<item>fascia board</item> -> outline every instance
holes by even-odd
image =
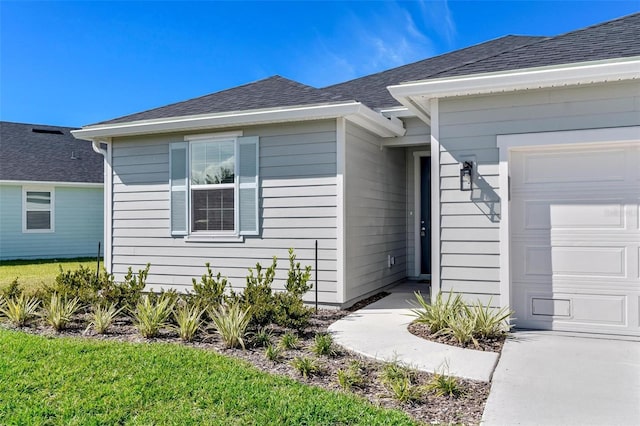
[[[103,183],[87,182],[73,182],[51,181],[39,181],[17,180],[0,180],[0,185],[11,186],[39,185],[61,187],[93,188],[101,188],[105,185]]]
[[[131,122],[91,126],[71,132],[76,138],[93,141],[97,139],[160,133],[175,132],[238,126],[254,125],[309,120],[330,119],[352,115],[359,115],[378,131],[395,134],[399,131],[397,122],[386,118],[358,102],[350,102],[338,104],[304,106],[298,107],[243,111],[192,116],[174,117],[165,119],[145,120]]]
[[[520,70],[472,75],[413,82],[387,87],[392,96],[410,109],[427,111],[428,99],[481,94],[520,90],[546,88],[562,86],[640,79],[640,57],[602,61],[550,67],[533,68]]]

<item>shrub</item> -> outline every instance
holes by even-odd
[[[100,301],[107,304],[114,303],[118,306],[131,311],[136,307],[141,298],[142,292],[145,286],[150,266],[148,262],[144,269],[140,269],[135,275],[131,267],[129,267],[122,283],[116,283],[112,276],[104,281],[103,287],[100,291],[99,296]]]
[[[412,383],[415,379],[415,372],[403,366],[396,360],[393,360],[384,364],[381,372],[380,377],[381,382],[385,385],[389,385],[394,382],[398,381],[401,379],[407,379]]]
[[[214,277],[209,263],[204,263],[207,269],[207,273],[201,276],[200,282],[196,282],[196,278],[192,279],[193,285],[193,292],[190,296],[190,301],[202,309],[216,308],[224,301],[224,292],[228,285],[228,280],[219,273]]]
[[[216,308],[212,308],[210,315],[213,322],[213,326],[222,339],[225,344],[228,348],[234,348],[240,346],[245,349],[244,339],[246,335],[246,331],[251,319],[250,310],[242,308],[238,303],[232,303],[227,306],[222,305]]]
[[[275,276],[275,272],[277,264],[277,259],[274,255],[272,265],[263,272],[263,268],[259,262],[256,264],[255,271],[249,267],[249,274],[246,279],[246,286],[241,296],[233,295],[232,299],[239,300],[243,308],[247,309],[251,309],[251,323],[256,326],[261,327],[273,322],[275,317],[276,309],[274,302],[274,298],[271,286]]]
[[[19,298],[23,291],[18,281],[17,276],[8,286],[0,290],[0,304],[2,298],[9,299],[14,299]]]
[[[298,348],[300,343],[299,341],[299,337],[295,334],[290,332],[286,332],[282,337],[280,343],[280,347],[283,349],[296,349]]]
[[[440,373],[435,373],[433,377],[426,386],[426,389],[434,392],[438,396],[449,396],[456,397],[462,394],[463,390],[457,378],[449,375],[446,373],[447,367],[445,366]]]
[[[57,331],[65,329],[69,322],[71,322],[73,315],[80,309],[80,300],[77,296],[69,300],[67,297],[57,293],[53,293],[49,301],[45,305],[42,314],[42,318]]]
[[[309,290],[312,288],[312,284],[307,284],[311,276],[311,266],[306,266],[303,273],[300,262],[295,262],[296,258],[293,248],[289,248],[289,264],[290,262],[287,281],[285,287],[286,291],[300,298]]]
[[[291,361],[291,365],[305,379],[312,375],[316,374],[320,372],[320,367],[316,360],[312,358],[308,357],[296,357]]]
[[[423,323],[429,327],[431,333],[436,333],[448,326],[450,319],[459,316],[464,306],[461,296],[458,294],[454,297],[451,291],[445,300],[442,293],[438,293],[434,301],[430,304],[426,302],[420,292],[414,292],[418,305],[416,308],[411,310],[413,315],[417,317],[416,322]]]
[[[273,336],[271,332],[266,328],[262,328],[254,333],[252,340],[254,345],[263,347],[267,347],[271,345],[272,340]]]
[[[302,331],[308,326],[310,317],[312,313],[312,309],[305,306],[303,301],[297,296],[291,293],[285,292],[280,292],[273,295],[274,312],[274,316],[273,320],[276,324],[286,328],[290,328],[298,331]]]
[[[312,350],[316,355],[333,356],[337,354],[336,350],[333,347],[333,340],[331,335],[326,333],[317,333],[314,338],[314,342]]]
[[[102,304],[98,304],[94,305],[91,315],[91,320],[85,332],[92,328],[99,334],[105,334],[117,316],[123,311],[124,307],[117,308],[115,304],[113,303],[107,307]]]
[[[16,326],[23,326],[36,315],[40,302],[36,297],[31,297],[27,298],[23,292],[19,297],[4,298],[3,296],[4,303],[0,304],[0,313],[7,317],[10,322]]]
[[[80,302],[88,304],[94,303],[97,299],[98,292],[103,286],[102,280],[105,276],[99,276],[96,279],[96,272],[90,268],[79,265],[78,269],[65,271],[60,265],[60,271],[55,280],[52,286],[45,285],[41,295],[44,301],[50,301],[52,296],[55,294],[68,298],[78,298]]]
[[[195,335],[200,328],[202,323],[202,317],[205,311],[197,305],[192,306],[182,303],[174,312],[174,318],[177,324],[176,328],[181,339],[186,342],[192,341]]]
[[[348,391],[356,387],[363,387],[365,380],[363,374],[363,368],[361,363],[357,360],[352,360],[347,369],[339,369],[337,372],[337,379],[338,383],[344,391]]]
[[[420,400],[422,396],[418,386],[414,385],[408,377],[401,377],[392,380],[384,384],[395,399],[401,402],[408,402]]]
[[[269,344],[266,348],[265,351],[265,358],[275,363],[276,362],[280,362],[282,359],[282,350],[280,347]]]
[[[468,309],[468,314],[473,318],[474,324],[473,334],[476,339],[488,339],[499,338],[509,331],[511,327],[507,322],[509,318],[514,312],[508,308],[504,307],[498,310],[490,307],[492,298],[485,306],[479,300]]]
[[[148,295],[144,295],[138,302],[132,313],[134,324],[143,337],[148,338],[157,336],[162,328],[168,326],[168,320],[171,314],[173,307],[170,298],[166,297],[161,297],[155,301]]]

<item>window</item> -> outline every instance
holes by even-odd
[[[258,137],[239,137],[233,134],[187,136],[184,142],[172,143],[170,148],[171,190],[171,234],[175,236],[193,235],[198,238],[202,237],[213,238],[219,237],[258,234]]]
[[[54,203],[54,191],[50,188],[23,188],[23,232],[52,232],[54,229],[53,207]]]

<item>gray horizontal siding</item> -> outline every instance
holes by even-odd
[[[359,127],[348,123],[346,129],[346,143],[345,212],[346,251],[345,255],[346,291],[345,299],[347,302],[406,277],[406,218],[405,157],[403,148],[380,148],[380,139]],[[392,268],[388,268],[387,255],[395,256],[397,262]]]
[[[66,258],[96,256],[99,244],[103,242],[103,188],[61,187],[53,187],[55,203],[53,207],[54,215],[54,232],[36,233],[22,233],[22,187],[18,185],[0,185],[0,260],[17,259]]]
[[[120,277],[131,265],[135,270],[151,262],[148,286],[155,289],[174,288],[184,292],[192,287],[191,279],[200,277],[205,271],[204,263],[209,262],[214,270],[228,277],[233,288],[237,290],[244,287],[248,268],[259,262],[265,267],[270,265],[272,256],[278,256],[278,266],[274,288],[283,288],[288,266],[288,248],[295,248],[299,260],[303,265],[314,265],[314,241],[319,240],[318,284],[320,301],[329,304],[336,304],[337,267],[336,250],[336,150],[335,121],[320,121],[302,124],[291,124],[244,128],[244,136],[260,136],[260,236],[245,237],[243,242],[195,242],[169,236],[169,143],[183,140],[184,135],[158,135],[135,138],[117,139],[113,144],[114,191],[113,199],[113,272]],[[306,299],[311,300],[314,294],[310,293]]]
[[[569,130],[636,125],[640,124],[640,86],[636,83],[617,83],[594,86],[532,91],[519,93],[440,100],[441,212],[441,284],[444,291],[454,290],[461,293],[468,302],[477,299],[497,305],[499,292],[499,221],[500,201],[498,194],[498,162],[497,135],[504,134]],[[471,192],[462,192],[458,190],[460,162],[471,158],[477,161],[478,189]]]

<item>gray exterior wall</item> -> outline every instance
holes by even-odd
[[[407,245],[406,217],[407,207],[405,156],[403,148],[381,148],[381,139],[357,126],[347,123],[346,129],[345,166],[345,265],[346,278],[345,287],[345,302],[349,302],[406,277]],[[388,267],[388,255],[395,256],[395,265]]]
[[[499,303],[499,253],[500,200],[496,192],[498,185],[498,161],[497,134],[509,134],[640,125],[640,85],[633,82],[523,92],[508,94],[440,100],[440,179],[441,201],[441,283],[443,291],[453,290],[462,293],[468,301],[479,299],[486,302],[492,297],[492,306]],[[476,189],[471,192],[459,192],[459,164],[466,160],[477,161]]]
[[[112,144],[113,188],[113,258],[112,271],[120,278],[130,265],[136,270],[143,267],[147,262],[152,263],[147,286],[156,290],[163,288],[175,288],[183,291],[191,288],[191,279],[200,277],[205,271],[205,262],[210,262],[213,269],[228,277],[234,290],[244,287],[248,268],[260,261],[264,267],[270,265],[272,256],[278,256],[278,268],[275,288],[282,288],[288,266],[287,248],[293,247],[303,265],[314,265],[314,241],[319,240],[319,301],[326,304],[335,304],[337,287],[336,260],[336,120],[242,128],[244,136],[260,136],[260,189],[259,193],[260,235],[255,237],[246,236],[243,242],[187,242],[183,237],[171,237],[169,226],[169,143],[182,141],[185,134],[157,135],[115,139]],[[313,300],[313,291],[305,299]],[[204,130],[198,133],[216,133]]]
[[[103,188],[90,187],[50,186],[39,182],[38,187],[52,188],[54,192],[54,232],[22,232],[22,211],[23,193],[21,185],[0,185],[0,260],[17,259],[34,259],[57,258],[92,257],[97,255],[98,245],[103,239]]]

